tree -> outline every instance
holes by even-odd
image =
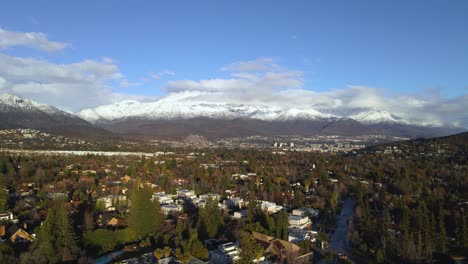
[[[240,236],[240,252],[239,257],[240,259],[235,263],[238,264],[243,264],[252,263],[255,259],[258,263],[259,260],[263,255],[264,250],[262,246],[255,241],[251,234],[250,234],[246,232],[242,232]]]
[[[170,256],[171,252],[171,248],[167,246],[166,245],[163,249],[164,258],[165,256],[166,258]]]
[[[48,211],[48,215],[38,234],[38,238],[32,246],[32,255],[36,263],[58,263],[60,262],[76,260],[78,252],[78,247],[76,241],[76,236],[74,232],[67,213],[64,202],[61,200],[56,200]]]
[[[224,224],[223,218],[220,208],[219,210],[218,202],[210,198],[206,202],[205,207],[199,209],[199,217],[198,230],[202,238],[205,238],[205,235],[211,238],[215,237],[218,233],[221,228]]]
[[[460,233],[461,233],[462,237],[461,242],[463,248],[468,248],[468,224],[467,215],[463,213],[462,215],[461,213],[461,229],[462,229]]]
[[[146,187],[139,189],[138,187],[139,183],[136,183],[133,188],[131,196],[131,203],[128,221],[129,226],[136,236],[141,239],[148,235],[159,231],[162,226],[165,216],[161,213],[159,202],[156,200],[152,202],[151,200],[152,192],[150,188]]]
[[[334,191],[333,191],[330,197],[330,205],[333,210],[337,210],[336,209],[338,205],[338,193],[337,193]]]
[[[157,248],[153,251],[153,255],[157,258],[156,259],[160,260],[162,258],[163,254],[163,250],[159,248]]]
[[[383,263],[384,261],[384,255],[382,249],[378,248],[380,249],[377,249],[376,254],[376,262],[379,263]]]
[[[189,252],[194,256],[200,259],[207,259],[208,257],[208,251],[204,246],[200,240],[198,239],[198,235],[196,231],[192,230],[190,233],[190,238],[187,244],[185,251],[186,253]]]
[[[289,225],[288,220],[289,222],[288,217],[286,210],[283,210],[279,212],[276,219],[276,237],[280,239],[288,241],[288,227]]]
[[[5,187],[3,183],[0,183],[0,213],[2,213],[6,211],[8,206],[7,205],[8,191],[6,187]]]
[[[438,226],[439,230],[438,249],[441,253],[445,253],[447,252],[447,248],[448,240],[446,232],[444,217],[445,217],[442,206],[439,209],[439,221]]]

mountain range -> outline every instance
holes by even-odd
[[[74,114],[68,113],[51,106],[39,103],[29,99],[25,99],[9,94],[0,95],[0,129],[29,128],[39,129],[48,133],[81,138],[96,139],[114,137],[112,133],[91,123],[81,118]]]
[[[294,108],[286,109],[265,105],[215,103],[185,100],[176,96],[168,96],[153,102],[142,102],[130,100],[83,110],[75,114],[62,111],[54,107],[4,93],[0,98],[0,128],[31,128],[40,129],[46,132],[79,137],[110,137],[111,135],[144,137],[149,138],[182,138],[191,134],[197,134],[212,139],[231,137],[240,137],[256,135],[270,136],[283,135],[351,135],[378,134],[407,137],[411,138],[441,136],[465,131],[465,129],[435,126],[424,126],[412,123],[388,112],[375,109],[356,109],[345,115],[339,115],[331,113],[324,113],[311,109],[298,109]]]

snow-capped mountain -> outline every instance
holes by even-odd
[[[278,108],[266,106],[259,106],[244,104],[228,104],[200,102],[168,102],[163,99],[155,102],[124,101],[114,104],[102,106],[92,109],[86,109],[79,112],[78,115],[89,122],[103,121],[109,121],[126,118],[137,118],[153,120],[184,119],[202,117],[217,119],[224,119],[247,118],[267,121],[280,120],[329,118],[334,116],[328,114],[324,114],[312,109],[291,109],[283,110]]]
[[[39,103],[29,99],[25,99],[20,97],[8,94],[2,94],[0,97],[0,129],[27,128],[37,129],[54,134],[58,134],[68,136],[76,136],[84,138],[108,135],[111,133],[90,123],[73,114],[62,111],[52,106]]]
[[[347,116],[347,117],[355,120],[365,124],[391,123],[408,124],[409,124],[409,122],[401,118],[386,111],[376,110],[363,110]]]
[[[345,114],[325,113],[312,109],[284,108],[262,104],[235,104],[198,100],[178,94],[168,96],[153,102],[142,102],[131,100],[84,110],[75,115],[41,103],[11,95],[0,95],[0,129],[11,128],[29,128],[38,129],[51,133],[88,138],[107,138],[112,137],[113,133],[129,136],[157,138],[183,138],[191,134],[196,134],[211,138],[239,137],[257,135],[273,136],[282,135],[356,135],[383,134],[408,137],[447,135],[454,131],[438,128],[414,125],[388,112],[375,109],[354,109]]]
[[[64,115],[71,115],[56,108],[51,106],[39,103],[29,99],[24,99],[20,97],[9,94],[0,94],[0,112],[22,111],[27,112],[42,112],[46,114],[57,115],[63,114]]]

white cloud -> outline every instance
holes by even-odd
[[[162,70],[160,71],[155,73],[150,71],[149,76],[152,78],[156,80],[158,80],[166,76],[171,76],[175,75],[175,72],[168,70]]]
[[[416,94],[398,94],[392,93],[387,89],[351,85],[347,87],[321,92],[303,88],[303,75],[301,71],[291,70],[277,64],[269,57],[250,61],[233,63],[221,69],[230,72],[231,77],[223,79],[189,80],[169,81],[164,88],[173,96],[179,94],[184,95],[181,100],[190,101],[242,104],[270,105],[284,109],[296,108],[301,109],[314,109],[318,111],[340,115],[347,115],[361,109],[375,109],[389,112],[417,124],[450,125],[468,127],[468,119],[464,108],[468,103],[468,94],[454,99],[447,99],[437,93],[426,91]]]
[[[236,62],[229,65],[221,68],[222,71],[239,72],[263,72],[280,71],[284,70],[284,68],[275,63],[273,59],[271,58],[261,58],[253,60],[249,61],[246,61]]]
[[[32,47],[40,49],[44,51],[50,52],[54,52],[62,50],[69,46],[69,43],[58,42],[49,40],[45,34],[40,32],[23,32],[11,31],[1,28],[0,29],[0,49],[6,49],[17,46],[21,46]]]
[[[95,107],[104,104],[112,103],[127,99],[143,99],[143,97],[132,95],[115,93],[110,84],[114,82],[119,83],[126,80],[125,76],[120,72],[118,66],[108,59],[96,60],[86,60],[75,63],[67,64],[57,64],[43,60],[31,58],[23,58],[0,54],[0,88],[2,93],[11,93],[15,94],[64,109],[76,111],[89,107]]]
[[[120,81],[119,86],[125,88],[139,86],[143,84],[139,82],[130,82],[126,79],[124,79]]]

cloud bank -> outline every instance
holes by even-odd
[[[468,127],[468,119],[465,107],[468,103],[468,94],[455,98],[445,98],[436,91],[423,91],[418,94],[403,94],[393,93],[388,89],[351,85],[346,87],[323,92],[318,92],[304,88],[303,73],[302,71],[288,69],[277,64],[270,58],[262,58],[256,60],[233,63],[220,69],[230,73],[232,78],[199,80],[184,80],[168,82],[165,88],[171,97],[178,93],[185,93],[182,100],[215,103],[223,102],[235,104],[244,104],[271,105],[285,109],[295,108],[302,109],[314,109],[321,112],[345,116],[365,109],[369,109],[385,111],[398,116],[412,123],[424,125],[444,125],[460,127]]]

